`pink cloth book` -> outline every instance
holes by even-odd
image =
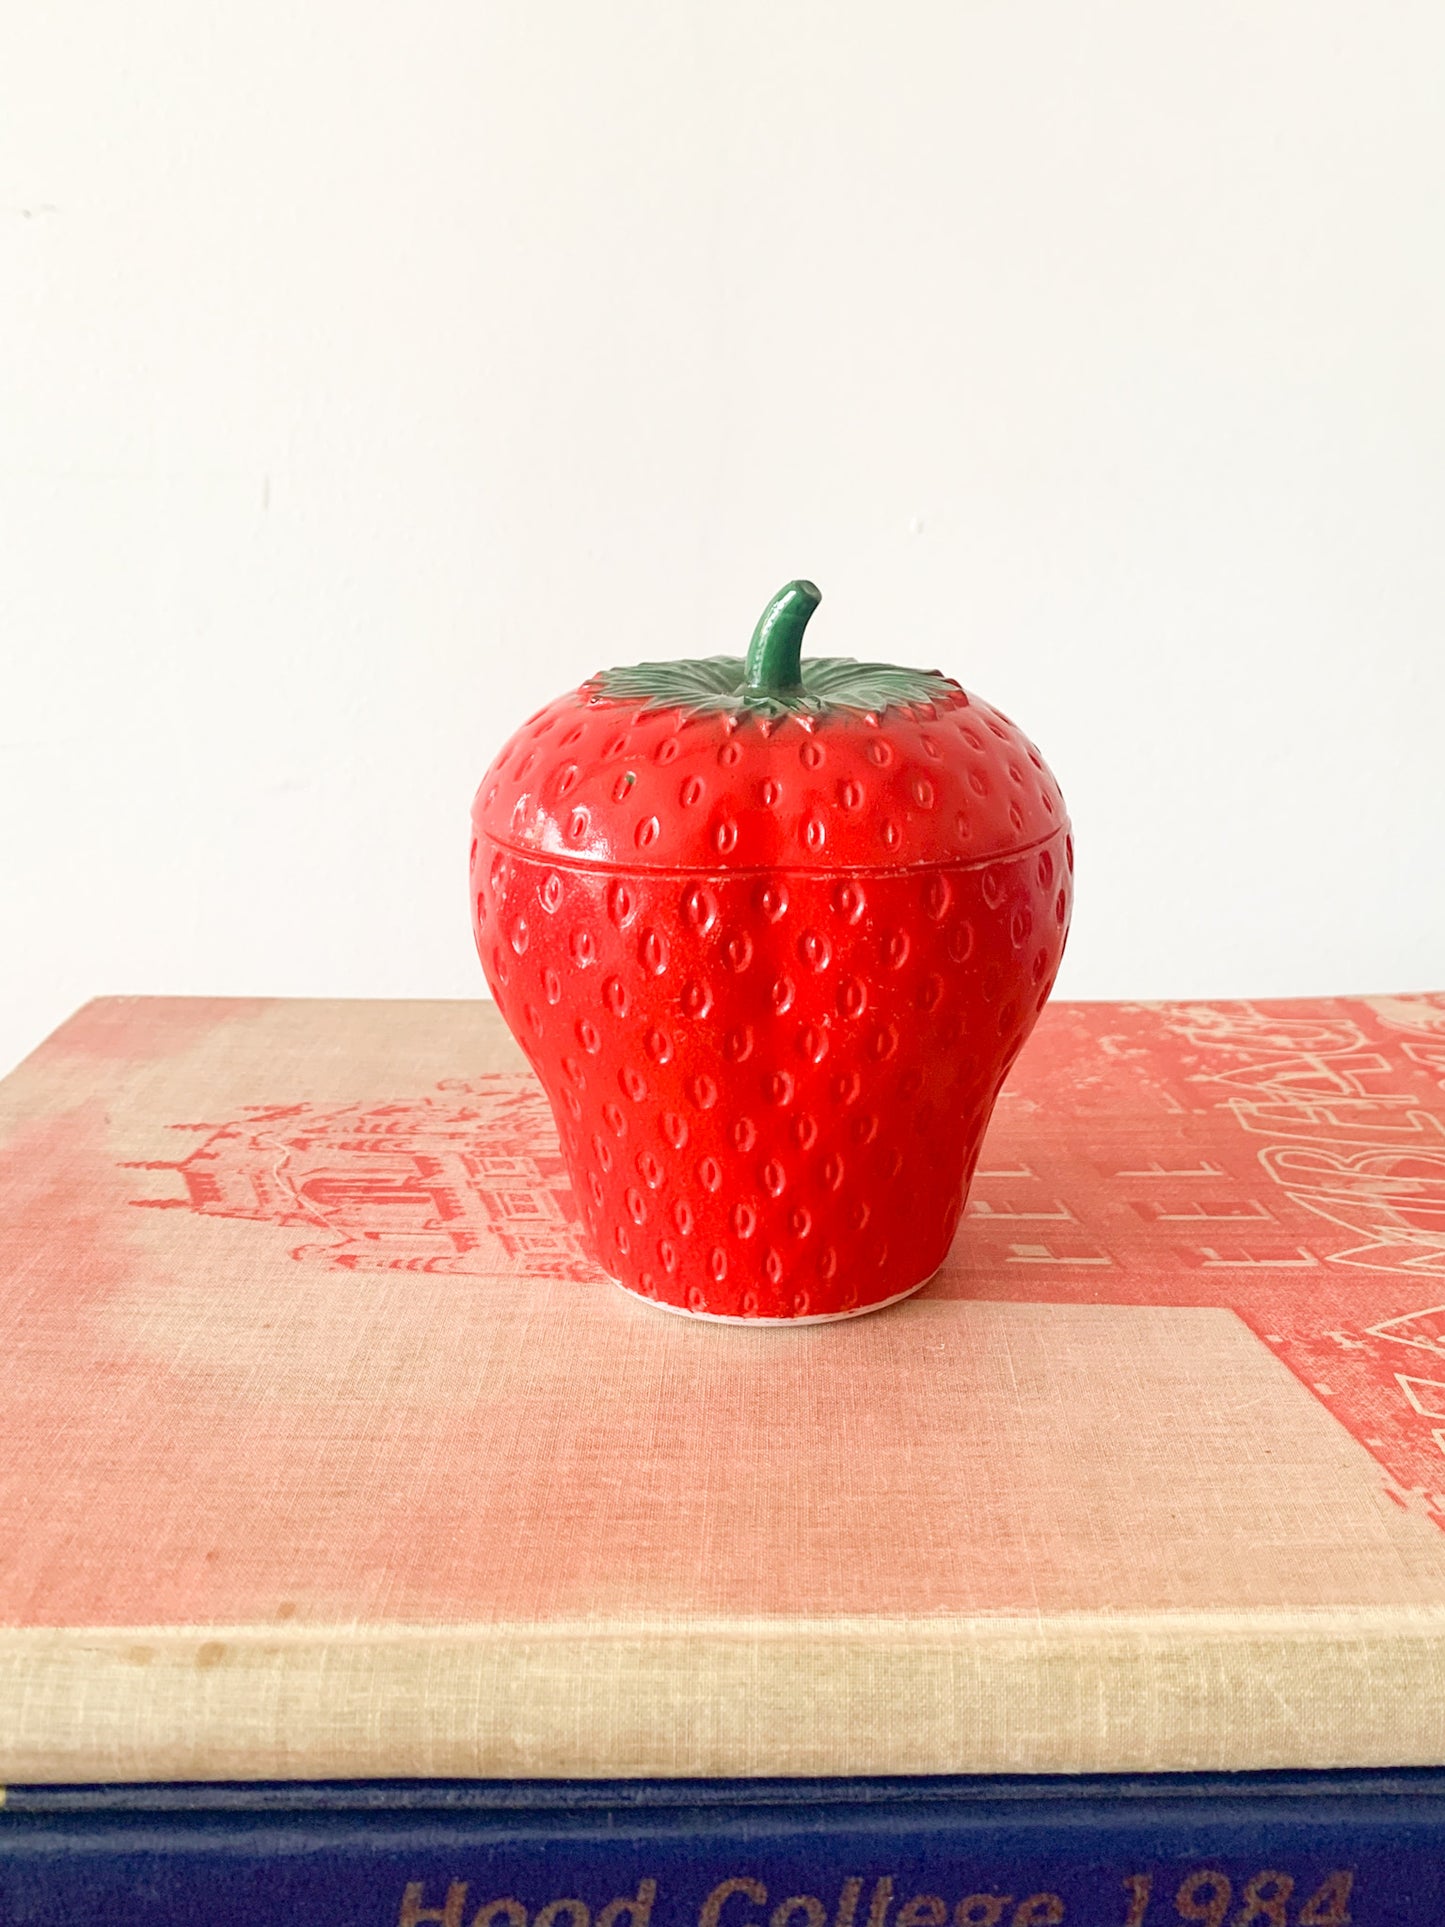
[[[543,1097],[487,1004],[109,999],[86,1006],[0,1088],[0,1778],[39,1780],[464,1775],[692,1775],[1131,1770],[1426,1763],[1445,1760],[1445,996],[1268,1003],[1050,1006],[1003,1094],[950,1259],[918,1298],[846,1325],[750,1331],[671,1318],[620,1292],[587,1258]]]

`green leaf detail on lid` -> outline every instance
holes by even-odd
[[[613,700],[642,700],[647,709],[676,707],[687,711],[780,718],[789,715],[821,716],[834,710],[878,713],[890,706],[944,701],[959,693],[957,684],[937,672],[843,658],[801,658],[802,633],[821,597],[812,583],[795,580],[774,596],[758,623],[746,658],[720,657],[642,663],[603,671],[586,686],[595,696]]]

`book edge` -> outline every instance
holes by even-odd
[[[643,1779],[922,1774],[1131,1773],[1445,1765],[1445,1609],[1396,1614],[1292,1614],[1290,1624],[1164,1624],[1138,1616],[1104,1627],[972,1620],[932,1626],[835,1622],[827,1632],[761,1639],[744,1627],[405,1629],[166,1629],[40,1630],[0,1633],[0,1780],[29,1783],[390,1778]]]

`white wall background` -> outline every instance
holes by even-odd
[[[7,12],[0,68],[0,1062],[10,1062],[87,996],[108,992],[480,995],[466,917],[467,808],[481,771],[512,726],[548,697],[616,659],[739,650],[770,591],[804,572],[825,589],[814,647],[942,666],[1019,718],[1042,745],[1071,801],[1081,858],[1066,996],[1322,993],[1445,986],[1445,192],[1445,7],[1384,0],[830,0],[328,0],[48,2]]]

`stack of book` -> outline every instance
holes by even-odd
[[[1435,1927],[1444,1901],[1445,1607],[1445,996],[1286,1003],[1050,1006],[1002,1095],[952,1256],[923,1294],[845,1325],[751,1330],[671,1318],[615,1289],[585,1255],[545,1101],[486,1004],[114,999],[87,1005],[0,1087],[0,1921],[596,1927]]]

